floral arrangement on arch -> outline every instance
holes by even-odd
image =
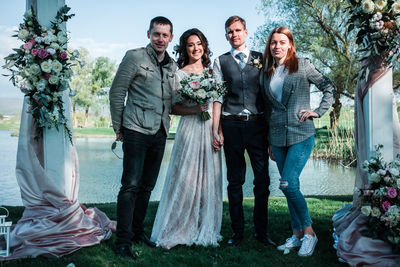
[[[361,197],[361,212],[368,217],[368,229],[362,232],[364,235],[385,240],[392,245],[394,251],[399,252],[400,250],[400,164],[400,155],[398,155],[394,161],[388,163],[384,161],[381,153],[382,145],[376,146],[376,155],[363,163],[363,169],[369,173],[369,180],[364,189],[360,189]]]
[[[224,83],[216,81],[213,77],[210,68],[205,68],[203,72],[204,73],[196,74],[191,73],[190,75],[184,77],[180,82],[177,89],[177,93],[183,98],[201,104],[205,104],[210,98],[217,99],[225,95],[227,91]],[[206,111],[200,113],[200,119],[203,121],[210,119],[210,114]]]
[[[360,57],[360,61],[363,61],[369,58],[376,58],[380,57],[384,60],[382,63],[384,67],[388,67],[395,65],[400,53],[399,44],[400,46],[400,0],[348,0],[350,4],[350,17],[348,23],[348,31],[358,30],[356,40],[359,47]],[[370,71],[368,64],[364,64],[361,69],[358,75],[359,80],[365,78],[367,81]]]
[[[67,32],[60,26],[75,14],[68,15],[70,8],[64,5],[58,12],[54,20],[50,29],[42,26],[39,23],[33,9],[28,10],[24,15],[24,22],[20,24],[17,34],[13,35],[23,42],[22,46],[13,49],[15,53],[8,55],[5,59],[6,64],[2,67],[11,71],[10,78],[15,87],[20,88],[21,92],[27,96],[28,112],[32,114],[37,132],[36,139],[42,134],[44,128],[49,128],[55,127],[58,131],[60,126],[64,127],[66,134],[72,144],[72,133],[68,126],[68,122],[64,112],[62,96],[64,91],[69,89],[69,81],[72,75],[71,62],[79,57],[78,50],[72,53],[68,52],[67,47],[68,38]],[[72,90],[69,95],[73,95]]]

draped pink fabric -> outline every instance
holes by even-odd
[[[77,200],[79,185],[79,169],[77,155],[75,147],[71,146],[72,172],[66,179],[72,179],[71,197],[67,197],[64,192],[69,191],[46,175],[43,165],[43,155],[42,142],[34,140],[35,132],[32,116],[26,112],[26,105],[25,100],[21,118],[20,132],[17,155],[16,177],[21,190],[21,196],[25,209],[21,218],[15,226],[11,233],[10,243],[11,247],[11,256],[0,260],[8,260],[29,257],[35,257],[41,255],[59,257],[74,252],[80,248],[98,244],[103,240],[110,238],[116,222],[110,221],[105,214],[96,208],[87,209]]]
[[[339,239],[337,245],[337,253],[338,257],[344,260],[351,266],[370,266],[389,267],[400,266],[400,255],[393,253],[390,245],[384,241],[363,236],[359,231],[366,227],[367,217],[360,212],[359,195],[355,193],[352,205],[348,205],[337,211],[333,217],[333,224],[335,228],[335,232]],[[366,132],[363,109],[363,98],[374,83],[387,74],[387,69],[382,68],[379,60],[374,63],[379,65],[370,73],[368,83],[362,82],[357,85],[357,89],[355,103],[355,134],[357,161],[357,165],[355,185],[356,188],[364,188],[364,185],[368,183],[368,176],[366,172],[362,170],[362,163],[367,159],[366,144]],[[400,134],[400,127],[398,119],[396,106],[393,99],[393,127],[394,155],[400,153],[400,146],[399,142]]]

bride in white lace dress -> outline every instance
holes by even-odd
[[[199,112],[206,110],[212,115],[212,102],[202,105],[183,100],[175,94],[175,103],[172,108],[174,113],[182,116],[178,127],[162,194],[153,227],[151,238],[158,246],[169,249],[177,245],[188,245],[217,246],[221,239],[220,232],[222,216],[222,182],[221,159],[220,153],[213,150],[212,143],[213,139],[212,134],[213,120],[201,121]],[[178,63],[180,69],[176,75],[177,85],[182,78],[191,73],[199,74],[210,64],[208,42],[204,35],[197,29],[190,29],[181,35]]]

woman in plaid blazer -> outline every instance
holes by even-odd
[[[271,157],[276,161],[281,176],[280,183],[280,188],[286,197],[291,218],[291,223],[293,234],[283,245],[278,246],[278,250],[285,250],[300,247],[298,256],[311,256],[313,252],[318,239],[312,227],[312,223],[305,199],[300,190],[299,177],[311,153],[314,143],[315,128],[312,118],[320,118],[332,105],[335,88],[331,81],[319,72],[307,58],[297,58],[293,37],[289,29],[285,27],[277,27],[272,31],[265,49],[264,58],[264,68],[260,78],[265,103],[267,108],[266,112],[269,125],[269,137]],[[317,109],[311,111],[310,102],[310,84],[314,84],[324,95]]]

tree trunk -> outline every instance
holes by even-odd
[[[87,126],[88,120],[88,115],[90,106],[88,105],[86,105],[85,111],[85,115],[84,128],[88,127]]]
[[[332,110],[329,115],[330,115],[330,127],[331,129],[335,129],[338,125],[340,114],[341,109],[342,105],[340,98],[341,95],[338,89],[335,95],[335,101],[333,105],[332,106]]]

